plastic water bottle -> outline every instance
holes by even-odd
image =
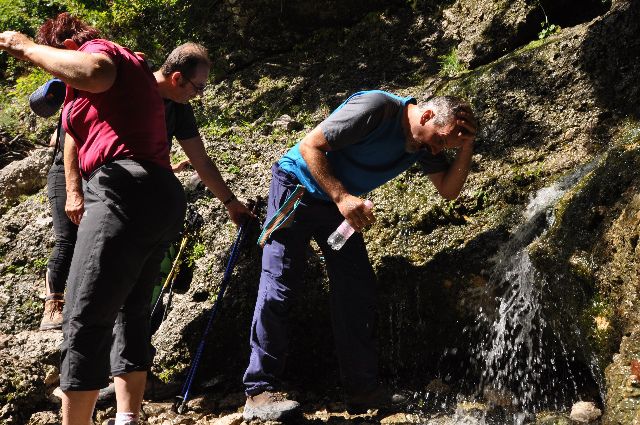
[[[333,233],[328,238],[327,242],[330,247],[335,250],[340,250],[346,242],[349,237],[354,233],[354,229],[345,219]],[[365,200],[364,203],[367,211],[373,207],[373,203],[369,200]]]

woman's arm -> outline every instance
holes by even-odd
[[[81,176],[79,167],[78,154],[76,145],[74,139],[68,135],[65,135],[64,152],[64,158],[65,180],[67,198],[65,206],[65,211],[70,220],[78,226],[84,213],[84,200]]]
[[[117,73],[115,63],[108,56],[98,53],[88,53],[75,51],[79,47],[69,40],[68,49],[60,49],[38,44],[33,41],[23,34],[13,31],[0,32],[0,50],[4,50],[18,59],[29,61],[73,87],[77,89],[94,93],[99,93],[107,90],[113,85]]]

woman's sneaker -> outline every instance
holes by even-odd
[[[244,408],[243,419],[248,422],[253,420],[266,421],[280,421],[296,414],[299,409],[299,403],[295,401],[287,399],[284,393],[266,391],[254,396],[247,396],[246,402]]]
[[[43,331],[46,330],[58,330],[62,329],[64,300],[62,295],[58,294],[53,294],[45,297],[45,302],[43,316],[40,325],[39,330]]]

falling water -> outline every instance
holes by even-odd
[[[528,247],[542,235],[554,221],[553,207],[566,191],[574,185],[595,166],[595,160],[550,186],[539,190],[531,199],[524,212],[525,222],[517,228],[510,240],[502,247],[494,258],[495,262],[487,288],[495,297],[497,307],[495,311],[482,311],[474,331],[484,335],[483,342],[479,344],[474,353],[479,364],[483,365],[479,392],[489,401],[514,407],[521,412],[536,412],[540,407],[560,409],[565,399],[577,397],[577,385],[570,371],[570,357],[561,341],[557,343],[562,349],[551,354],[545,350],[549,333],[544,331],[548,326],[542,311],[541,298],[547,282],[535,269],[528,254]],[[552,379],[548,380],[543,377],[554,377],[560,368],[570,373],[561,384],[563,388],[556,388],[559,384]],[[512,416],[512,423],[523,423],[527,414],[517,413]]]

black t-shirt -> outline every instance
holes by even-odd
[[[174,135],[177,140],[183,140],[199,136],[199,132],[193,110],[190,104],[181,104],[168,99],[164,99],[165,115],[165,119],[167,131],[167,140],[171,146]]]

